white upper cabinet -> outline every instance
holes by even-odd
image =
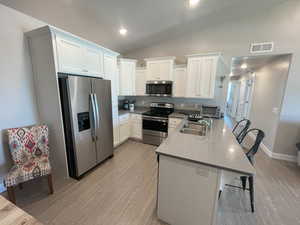
[[[161,57],[159,58],[151,58],[145,59],[147,68],[147,74],[146,78],[147,81],[156,80],[164,80],[173,81],[173,73],[174,63],[175,57]]]
[[[186,93],[186,97],[197,98],[204,98],[209,99],[214,98],[215,90],[215,86],[216,74],[218,63],[220,56],[218,55],[195,55],[188,57],[187,72],[187,80]]]
[[[89,48],[85,48],[84,51],[84,60],[85,62],[83,68],[84,66],[84,72],[91,74],[93,74],[98,75],[103,77],[103,52],[98,49]]]
[[[141,68],[137,68],[136,70],[135,83],[135,93],[137,96],[141,96],[145,95],[146,89],[146,69]]]
[[[84,62],[82,61],[83,55],[83,51],[82,46],[74,42],[58,37],[56,38],[57,46],[58,67],[59,72],[70,73],[75,73],[73,74],[82,73]]]
[[[119,62],[119,86],[120,90],[119,91],[121,96],[130,96],[135,95],[135,89],[136,65],[137,60],[127,59],[120,59]]]
[[[173,93],[173,97],[185,97],[186,93],[187,76],[186,69],[187,68],[175,68],[174,71],[174,78]]]
[[[117,106],[118,104],[118,91],[119,87],[118,86],[117,67],[117,57],[112,55],[105,54],[104,57],[104,79],[111,80],[111,86],[112,104],[113,106]]]
[[[91,47],[82,42],[72,40],[72,38],[57,36],[56,38],[57,46],[58,72],[68,73],[82,75],[99,77],[103,77],[103,53],[101,49],[95,47]]]

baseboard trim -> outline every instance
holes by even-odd
[[[297,162],[297,157],[293,155],[284,154],[276,153],[273,152],[263,143],[262,142],[260,146],[264,153],[271,158],[281,160],[292,162]],[[249,135],[254,141],[255,137],[251,132]]]

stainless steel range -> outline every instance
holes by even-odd
[[[170,103],[151,103],[150,107],[150,111],[143,113],[143,142],[147,144],[158,145],[160,145],[164,139],[168,136],[168,116],[172,113],[174,112],[174,105]]]

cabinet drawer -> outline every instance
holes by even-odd
[[[170,118],[169,121],[169,127],[177,127],[183,120],[182,119],[174,118]]]
[[[142,121],[142,116],[139,114],[131,114],[131,118],[132,122],[139,123],[143,122]]]
[[[125,123],[129,122],[130,115],[128,112],[127,114],[119,115],[119,121],[120,125],[121,123]]]

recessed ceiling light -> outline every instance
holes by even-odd
[[[189,7],[192,8],[196,7],[198,4],[200,0],[189,0]]]
[[[241,65],[241,69],[247,69],[248,67],[246,63],[245,63]]]
[[[122,27],[119,31],[120,34],[124,36],[127,34],[127,29],[123,28]]]

